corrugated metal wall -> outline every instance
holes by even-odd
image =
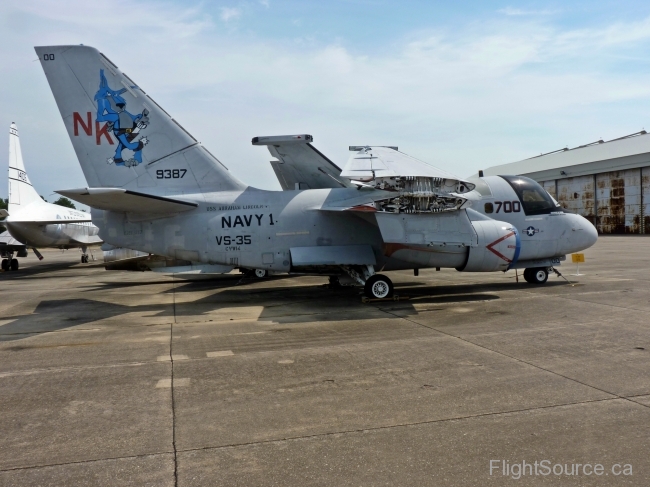
[[[577,213],[583,216],[592,222],[592,224],[596,224],[596,218],[594,194],[594,180],[593,176],[579,176],[581,177],[566,178],[557,180],[557,191],[558,195],[557,200],[564,208],[573,213]]]
[[[541,182],[542,185],[546,191],[550,194],[557,200],[556,187],[555,180],[550,180],[552,181],[545,181]]]
[[[642,170],[642,188],[641,221],[641,233],[650,233],[650,167],[643,167]]]
[[[561,178],[556,180],[540,181],[544,188],[568,211],[579,214],[590,220],[602,234],[639,234],[650,233],[650,167],[617,171],[585,176]]]

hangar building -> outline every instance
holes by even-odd
[[[483,171],[485,175],[523,175],[538,181],[566,210],[582,215],[593,223],[600,234],[650,234],[650,135],[645,130],[640,132],[606,142],[602,140],[570,149],[566,148],[516,162],[492,167]]]

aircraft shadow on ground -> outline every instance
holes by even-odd
[[[168,317],[170,323],[178,318],[213,315],[221,309],[231,311],[235,309],[261,305],[262,310],[255,320],[282,324],[336,321],[341,322],[363,319],[369,308],[374,308],[375,312],[398,303],[401,316],[417,315],[416,304],[446,304],[488,301],[500,299],[498,292],[526,289],[525,284],[508,282],[453,285],[411,286],[411,282],[396,284],[396,291],[399,295],[410,297],[407,301],[385,301],[362,304],[360,287],[344,287],[330,290],[327,285],[270,286],[272,282],[285,278],[278,276],[265,281],[256,280],[248,281],[256,286],[236,285],[240,279],[225,279],[176,282],[172,289],[166,289],[164,293],[187,293],[211,290],[217,291],[192,301],[171,304],[128,306],[90,299],[66,299],[41,301],[32,314],[13,316],[3,316],[3,320],[14,320],[0,326],[0,342],[23,339],[41,333],[54,332],[129,313],[152,313],[148,316]],[[92,286],[93,290],[110,289],[148,284],[139,282],[135,283],[100,283]],[[564,285],[561,281],[546,284],[553,287]],[[160,281],[148,283],[159,286]]]
[[[221,308],[229,309],[252,306],[262,306],[263,308],[257,319],[261,321],[272,321],[279,324],[297,322],[358,320],[360,315],[371,306],[380,309],[393,303],[399,303],[401,314],[414,315],[418,313],[415,306],[419,304],[448,304],[492,301],[500,299],[499,293],[510,291],[528,291],[567,285],[561,281],[550,282],[543,286],[532,286],[526,283],[502,282],[453,285],[428,285],[422,282],[404,282],[395,284],[395,294],[410,298],[403,301],[382,301],[365,304],[361,302],[362,292],[360,287],[345,287],[330,289],[326,284],[316,285],[291,286],[273,285],[267,281],[253,280],[242,284],[254,283],[254,286],[239,285],[232,287],[222,282],[217,289],[209,282],[188,282],[165,292],[185,293],[218,289],[215,293],[197,300],[185,303],[176,303],[175,313],[177,317],[211,313]]]
[[[148,305],[132,307],[86,299],[63,299],[59,300],[45,300],[40,302],[33,313],[25,315],[9,316],[2,316],[3,320],[15,320],[0,326],[0,342],[4,342],[22,339],[41,333],[54,332],[86,324],[103,319],[111,318],[136,311],[141,312],[151,311],[152,316],[161,315],[161,306]],[[174,314],[170,310],[168,314]]]
[[[298,286],[293,285],[284,287],[265,285],[265,281],[253,281],[255,287],[219,285],[219,291],[195,301],[183,303],[176,303],[176,316],[181,317],[214,312],[220,308],[231,310],[239,307],[262,306],[263,308],[257,319],[261,321],[273,321],[279,324],[299,321],[336,321],[357,320],[369,306],[378,308],[394,302],[390,300],[363,304],[361,287],[345,287],[330,289],[326,284]],[[395,288],[396,294],[409,297],[410,301],[400,301],[400,311],[408,315],[417,313],[415,303],[434,303],[445,304],[495,300],[500,298],[495,292],[521,288],[521,284],[499,283],[495,285],[441,286],[428,286],[411,282],[397,284]],[[190,282],[176,287],[165,292],[186,293],[216,289],[207,282]]]
[[[43,274],[52,273],[53,271],[71,269],[78,264],[75,262],[52,262],[50,263],[40,263],[29,266],[31,267],[21,268],[16,271],[0,271],[0,280],[19,280],[26,279],[38,276],[40,278],[60,278],[61,276],[57,274],[53,274],[48,276],[41,275]]]

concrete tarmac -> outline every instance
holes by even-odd
[[[195,282],[149,272],[108,271],[79,263],[79,252],[44,251],[45,260],[21,259],[20,271],[0,273],[0,486],[331,486],[650,485],[650,239],[641,237],[603,237],[586,255],[578,277],[569,262],[559,268],[575,285],[553,276],[543,287],[515,281],[514,273],[464,274],[451,270],[389,273],[399,294],[411,300],[362,304],[358,288],[327,289],[325,278],[276,276],[262,281],[230,275]]]

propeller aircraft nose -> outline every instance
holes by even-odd
[[[598,238],[598,234],[596,229],[592,223],[582,216],[574,214],[567,214],[567,230],[565,233],[565,237],[560,244],[560,249],[562,253],[567,254],[578,252],[586,249],[595,244]]]

